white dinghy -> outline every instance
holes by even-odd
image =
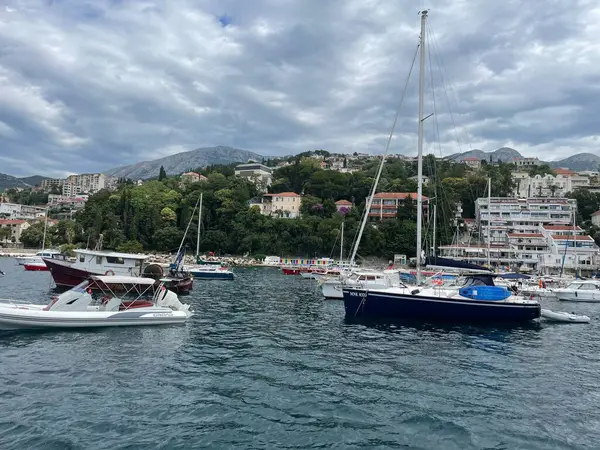
[[[78,328],[123,326],[182,324],[193,314],[189,305],[181,303],[176,294],[168,290],[161,284],[155,289],[155,279],[125,276],[92,276],[87,280],[51,300],[48,305],[28,304],[10,300],[0,301],[0,330],[51,328]],[[116,296],[115,289],[121,294]]]
[[[541,309],[541,317],[548,321],[552,322],[571,323],[589,323],[590,319],[588,316],[575,314],[566,312],[557,312],[546,309]]]

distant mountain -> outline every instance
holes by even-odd
[[[485,152],[479,149],[451,155],[445,158],[456,161],[463,161],[467,158],[473,157],[490,162],[490,155],[493,162],[501,161],[507,163],[512,163],[515,159],[524,157],[521,153],[514,149],[507,147],[503,147],[491,152]],[[567,168],[575,171],[592,170],[597,170],[600,165],[600,156],[590,153],[579,153],[562,160],[545,162],[554,168]]]
[[[463,161],[467,158],[473,157],[490,162],[490,156],[493,162],[497,162],[512,163],[517,158],[524,158],[517,150],[507,147],[503,147],[491,152],[487,152],[477,149],[461,153],[457,153],[449,156],[446,159],[457,161]]]
[[[200,148],[191,151],[179,153],[158,159],[115,168],[103,172],[104,174],[118,177],[134,179],[145,179],[158,176],[162,165],[168,175],[176,175],[189,170],[215,164],[229,164],[239,162],[246,162],[249,160],[262,161],[263,157],[256,153],[250,151],[223,146]]]
[[[592,170],[597,170],[600,166],[600,156],[589,153],[580,153],[571,156],[565,159],[556,161],[552,161],[548,163],[551,167],[556,168],[565,168],[577,171]]]
[[[43,180],[48,178],[37,175],[26,177],[20,178],[5,174],[0,173],[0,191],[13,188],[27,188],[39,185]]]

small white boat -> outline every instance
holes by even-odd
[[[552,322],[571,323],[589,323],[591,319],[587,316],[564,312],[557,312],[546,309],[541,309],[541,317],[547,320]]]
[[[583,302],[600,302],[600,281],[596,280],[576,280],[564,289],[556,289],[553,291],[558,299],[562,301]]]
[[[70,290],[52,298],[48,305],[30,304],[7,300],[0,303],[0,330],[52,328],[77,328],[152,325],[182,324],[193,315],[189,305],[181,303],[175,293],[166,289],[162,284],[154,291],[155,279],[125,276],[93,276]],[[125,295],[137,294],[133,300],[126,299]],[[115,295],[114,290],[118,290],[120,295]]]
[[[43,258],[52,258],[56,255],[60,255],[61,252],[59,250],[47,249],[42,251],[37,252],[35,256],[29,256],[15,257],[17,264],[21,265],[37,263],[43,263]]]

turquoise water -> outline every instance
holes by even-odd
[[[182,298],[192,304],[197,313],[186,326],[0,334],[0,449],[181,449],[202,448],[303,449],[307,448],[504,449],[595,449],[600,447],[600,351],[597,337],[600,329],[600,305],[588,304],[550,305],[552,309],[575,311],[591,315],[593,324],[513,328],[509,329],[349,323],[344,319],[342,302],[321,300],[313,281],[282,275],[274,269],[238,269],[236,281],[196,281],[193,294]],[[10,259],[0,259],[0,268],[8,274],[0,278],[1,296],[42,302],[50,297],[48,272],[25,272]]]

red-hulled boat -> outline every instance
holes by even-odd
[[[47,271],[49,270],[45,263],[43,261],[41,262],[33,262],[25,263],[23,268],[27,271]]]
[[[177,272],[163,276],[163,271],[161,267],[155,264],[151,264],[142,271],[143,263],[147,256],[142,255],[93,250],[78,250],[74,250],[77,256],[75,262],[51,258],[44,258],[43,260],[50,271],[55,283],[59,287],[73,287],[88,279],[90,276],[99,275],[148,276],[156,279],[158,283],[163,283],[167,289],[182,294],[189,293],[193,286],[193,278],[187,274]]]

